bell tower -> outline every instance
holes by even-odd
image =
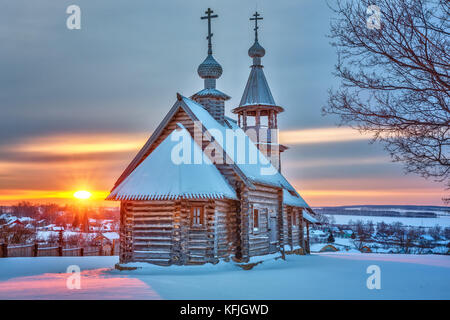
[[[238,107],[232,110],[233,113],[238,115],[238,124],[249,136],[256,145],[268,158],[277,169],[281,172],[281,162],[280,153],[288,148],[278,143],[278,124],[277,120],[278,114],[285,110],[281,107],[276,105],[263,71],[263,66],[260,59],[265,55],[265,49],[258,43],[258,21],[263,19],[257,11],[250,20],[255,21],[255,41],[248,51],[248,55],[253,59],[251,70],[242,98]]]

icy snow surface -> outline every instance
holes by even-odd
[[[174,299],[450,299],[450,256],[436,255],[408,255],[345,253],[323,253],[306,256],[287,255],[285,260],[265,261],[247,272],[234,264],[222,262],[217,265],[160,267],[146,264],[138,264],[144,268],[133,271],[120,271],[112,269],[118,257],[64,257],[8,258],[0,259],[0,299]],[[79,265],[82,271],[81,280],[81,290],[67,290],[66,285],[67,275],[66,268],[70,265]],[[369,276],[366,272],[369,265],[378,265],[381,270],[381,290],[369,290],[365,284]]]

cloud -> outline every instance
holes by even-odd
[[[310,144],[316,144],[333,143],[354,141],[365,140],[370,140],[371,136],[367,135],[363,135],[356,130],[348,127],[328,127],[324,128],[319,128],[305,129],[285,131],[280,131],[279,136],[280,143],[285,144],[297,145]]]
[[[390,159],[385,156],[380,156],[376,157],[362,157],[342,158],[338,157],[332,158],[317,158],[305,160],[292,161],[292,160],[283,162],[283,167],[287,169],[313,168],[318,167],[327,167],[327,168],[340,166],[371,165],[387,164],[390,163]]]
[[[108,190],[113,182],[148,137],[148,133],[100,133],[96,134],[82,133],[72,134],[63,133],[59,134],[38,136],[31,138],[22,139],[13,144],[9,144],[0,148],[0,188],[2,195],[6,190],[31,189],[37,192],[33,199],[39,197],[39,190],[72,190],[82,187],[90,189],[101,189]],[[29,192],[23,195],[28,196]]]
[[[382,190],[378,189],[366,189],[362,190],[355,186],[354,188],[348,189],[343,188],[339,189],[304,189],[298,190],[306,201],[312,206],[325,206],[348,205],[365,205],[369,204],[388,205],[443,205],[441,199],[445,196],[445,192],[441,189],[434,188],[396,189],[395,188]]]
[[[13,189],[8,190],[1,190],[0,197],[0,203],[15,203],[20,200],[45,202],[49,203],[50,202],[65,203],[78,202],[79,200],[75,199],[73,194],[78,189],[70,190],[55,190]],[[103,204],[106,197],[109,193],[107,190],[89,190],[92,196],[89,200],[90,203],[94,203]],[[112,207],[115,203],[109,203]]]
[[[138,150],[143,144],[148,134],[109,133],[91,134],[61,134],[44,136],[29,138],[13,145],[2,147],[6,151],[24,153],[33,153],[53,155],[68,155],[89,154],[119,152]]]

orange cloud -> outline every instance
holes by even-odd
[[[4,190],[28,189],[37,191],[25,194],[17,193],[17,200],[28,199],[46,199],[51,198],[60,199],[65,197],[54,191],[50,196],[47,191],[39,192],[39,190],[69,190],[78,186],[100,190],[109,190],[114,180],[129,160],[144,143],[148,135],[141,133],[123,134],[102,133],[98,134],[67,134],[36,137],[20,141],[13,145],[8,145],[2,148],[0,156],[0,194],[4,195],[0,201],[12,200],[13,196],[5,194]]]
[[[280,143],[285,144],[297,145],[306,144],[315,144],[328,143],[345,142],[363,140],[368,140],[372,137],[368,135],[363,135],[356,130],[348,127],[330,127],[328,128],[320,128],[308,129],[285,131],[280,131],[279,136]]]
[[[362,190],[358,189],[304,189],[299,191],[308,203],[312,206],[325,206],[348,205],[361,205],[368,204],[391,205],[409,205],[442,205],[441,200],[445,195],[444,191],[440,189],[389,189],[385,190],[371,189]]]
[[[30,190],[26,189],[10,190],[0,190],[0,203],[15,203],[21,200],[43,202],[70,203],[80,201],[74,197],[74,192],[78,190],[84,188],[77,188],[75,185],[73,190]],[[89,203],[102,203],[105,198],[109,193],[108,191],[104,190],[88,190],[92,195],[90,199],[89,198]],[[113,202],[109,204],[114,205]]]
[[[299,168],[322,167],[344,166],[361,165],[369,165],[376,164],[391,163],[391,160],[387,157],[362,157],[360,158],[331,158],[333,159],[325,158],[321,158],[309,160],[295,161],[283,161],[283,168]]]
[[[115,134],[109,133],[107,134],[66,134],[54,136],[43,136],[26,140],[16,145],[6,147],[7,150],[11,151],[29,153],[64,154],[69,154],[73,155],[89,153],[120,152],[137,150],[142,146],[148,134]]]

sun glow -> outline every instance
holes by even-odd
[[[75,198],[83,200],[88,199],[90,198],[92,194],[88,191],[82,190],[78,190],[80,191],[77,191],[73,194]]]

